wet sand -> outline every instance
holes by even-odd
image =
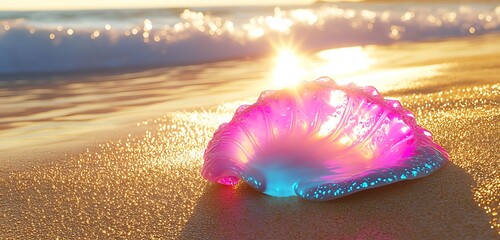
[[[199,175],[204,147],[219,124],[229,119],[237,106],[259,91],[256,86],[237,91],[238,97],[230,96],[222,100],[211,97],[204,98],[203,109],[192,106],[181,107],[187,110],[167,110],[165,116],[158,116],[157,110],[165,105],[155,105],[149,116],[146,111],[131,123],[125,121],[116,128],[110,127],[109,132],[93,139],[94,143],[76,141],[76,148],[65,148],[65,136],[59,136],[60,143],[41,143],[35,148],[27,144],[3,150],[0,171],[0,238],[117,238],[246,239],[262,238],[291,239],[297,238],[346,239],[498,239],[500,232],[499,204],[500,190],[500,58],[499,34],[475,38],[423,43],[404,43],[388,46],[368,46],[364,50],[379,61],[369,69],[337,77],[341,82],[353,81],[376,86],[384,96],[399,99],[403,105],[414,113],[418,122],[433,133],[434,139],[451,153],[450,162],[437,172],[426,178],[402,182],[358,193],[328,202],[311,202],[293,198],[277,198],[266,196],[241,183],[233,188],[207,183]],[[263,72],[254,75],[255,79],[264,79],[254,84],[264,88],[267,68],[262,66],[267,62],[263,60],[253,66]],[[55,151],[54,155],[40,154],[46,148]],[[227,103],[214,106],[208,99]],[[90,130],[80,134],[99,135]],[[26,151],[37,150],[37,154],[21,153]],[[315,60],[311,57],[307,62],[314,64]]]

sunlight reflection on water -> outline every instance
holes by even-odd
[[[365,50],[360,46],[353,47],[334,49],[325,50],[318,53],[317,52],[317,56],[325,61],[325,63],[320,65],[314,70],[317,75],[320,75],[337,77],[348,74],[365,70],[375,63],[375,59],[369,56]]]
[[[421,66],[393,67],[388,68],[383,66],[378,62],[384,62],[385,58],[378,56],[372,56],[373,51],[361,46],[333,49],[327,49],[311,55],[302,55],[288,48],[280,49],[277,54],[274,65],[271,78],[272,84],[271,88],[276,89],[280,89],[293,86],[305,81],[310,81],[318,78],[322,76],[328,76],[334,79],[340,84],[355,83],[359,85],[375,85],[383,89],[387,89],[416,78],[430,77],[439,74],[439,70],[447,66],[444,64],[440,64]]]

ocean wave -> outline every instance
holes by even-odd
[[[292,47],[299,51],[312,51],[328,48],[370,44],[383,44],[399,41],[417,41],[450,37],[458,37],[497,32],[500,28],[500,6],[492,5],[427,5],[382,7],[366,4],[362,8],[341,7],[332,5],[285,9],[275,8],[274,13],[266,14],[219,16],[212,13],[184,10],[175,22],[168,24],[155,24],[154,20],[144,19],[140,25],[121,27],[106,25],[102,28],[95,28],[58,25],[54,27],[35,25],[23,18],[11,19],[0,21],[0,74],[82,71],[86,70],[136,68],[158,66],[183,65],[259,56],[265,55],[281,47]]]

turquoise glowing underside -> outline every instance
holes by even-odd
[[[438,169],[447,161],[448,155],[440,146],[433,142],[429,132],[417,125],[411,113],[405,109],[396,101],[383,99],[374,88],[362,88],[355,86],[338,86],[332,81],[319,80],[311,83],[306,83],[296,88],[264,93],[254,105],[241,107],[230,122],[221,126],[214,135],[205,152],[202,174],[208,180],[228,185],[234,185],[240,179],[263,193],[278,197],[298,196],[310,200],[329,200],[367,189],[381,186],[400,181],[424,177]]]
[[[262,180],[258,181],[258,177],[247,176],[243,175],[241,179],[251,186],[259,190],[268,195],[278,197],[288,197],[297,195],[302,198],[320,201],[334,199],[360,191],[385,185],[401,181],[414,179],[424,177],[439,169],[447,160],[447,157],[437,150],[433,148],[423,148],[415,151],[415,155],[411,156],[412,167],[405,166],[389,168],[372,169],[352,177],[339,180],[332,178],[325,179],[317,178],[311,174],[305,174],[307,171],[294,169],[286,171],[275,168],[267,168],[261,172]],[[263,182],[267,183],[263,186]]]

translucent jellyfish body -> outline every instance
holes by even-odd
[[[340,197],[360,191],[393,183],[427,176],[438,169],[447,161],[448,155],[445,150],[432,140],[430,132],[417,125],[412,113],[402,107],[398,101],[384,99],[374,87],[359,87],[355,85],[339,85],[329,78],[324,77],[312,82],[305,82],[298,86],[277,91],[269,91],[263,92],[257,102],[251,105],[240,106],[229,123],[222,124],[214,134],[205,151],[202,175],[207,180],[227,185],[233,185],[242,180],[259,191],[272,196],[286,197],[295,195],[306,199],[322,201]]]

